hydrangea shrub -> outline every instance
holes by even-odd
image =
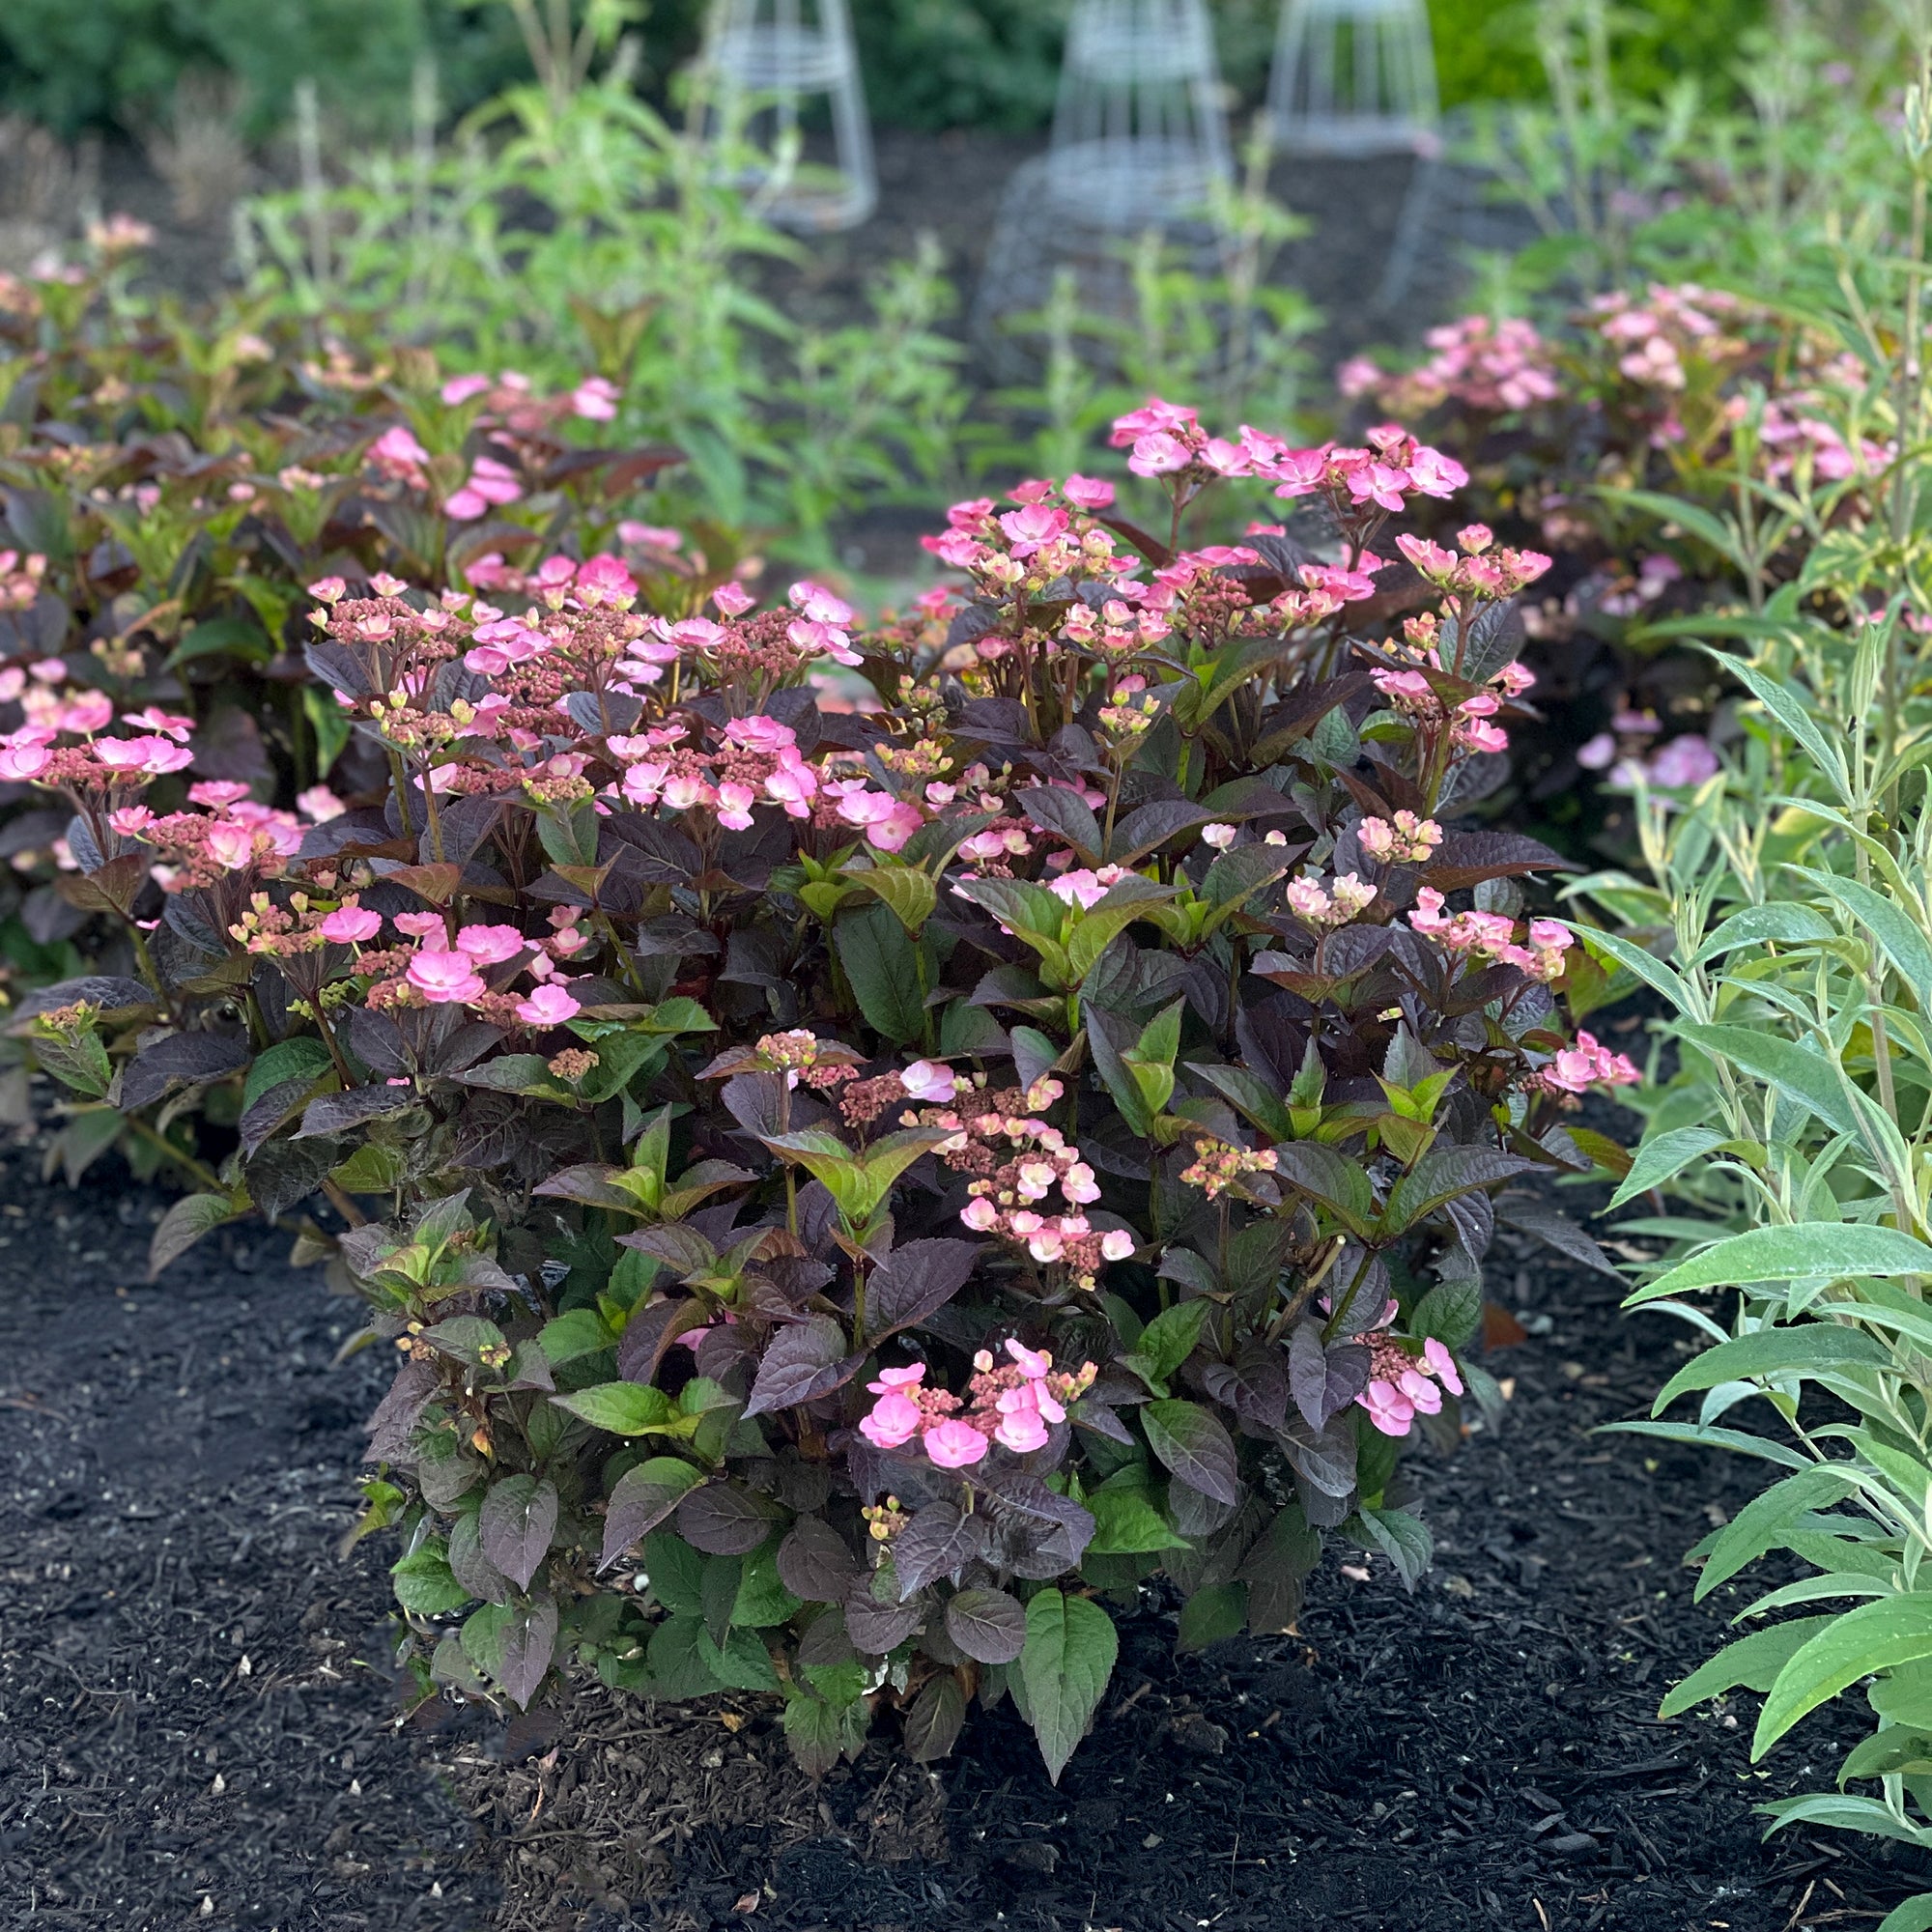
[[[73,894],[126,929],[141,969],[53,988],[15,1028],[71,1093],[70,1134],[163,1136],[229,1094],[237,1146],[156,1231],[156,1265],[237,1214],[277,1216],[363,1296],[397,1374],[374,1423],[365,1529],[401,1533],[395,1586],[428,1684],[525,1704],[572,1658],[645,1696],[766,1690],[809,1768],[857,1749],[884,1707],[920,1759],[948,1751],[972,1702],[1013,1697],[1057,1776],[1095,1711],[1116,1653],[1109,1606],[1164,1577],[1187,1646],[1291,1624],[1326,1534],[1385,1553],[1412,1584],[1431,1548],[1398,1458],[1412,1435],[1454,1441],[1463,1402],[1496,1400],[1477,1361],[1482,1259],[1501,1219],[1590,1259],[1595,1248],[1521,1181],[1625,1160],[1572,1119],[1579,1093],[1635,1072],[1565,1020],[1605,979],[1559,920],[1527,916],[1520,883],[1559,863],[1532,838],[1480,822],[1528,702],[1514,599],[1548,563],[1466,525],[1450,547],[1385,528],[1462,472],[1392,426],[1354,448],[1209,437],[1188,410],[1151,402],[1115,438],[1170,508],[1165,538],[1125,520],[1106,485],[1077,476],[955,506],[931,547],[953,580],[871,628],[820,582],[761,609],[739,583],[699,579],[652,611],[623,557],[559,555],[466,591],[335,575],[313,582],[308,668],[388,782],[289,814],[183,772],[197,727],[182,715],[54,693],[0,743],[9,773],[65,811]],[[1188,513],[1208,489],[1316,498],[1334,526],[1320,555],[1258,518],[1239,543],[1186,548]]]

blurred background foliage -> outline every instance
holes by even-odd
[[[69,137],[86,129],[138,128],[163,110],[184,71],[228,72],[243,90],[249,132],[262,137],[285,123],[296,81],[313,75],[338,126],[375,134],[406,126],[416,63],[433,52],[444,112],[453,117],[492,98],[522,74],[525,57],[507,11],[468,0],[8,0],[0,10],[0,113],[19,113]],[[967,125],[1023,133],[1049,120],[1068,0],[858,0],[852,11],[867,71],[870,109],[879,124],[929,130]],[[1740,35],[1765,17],[1767,0],[1649,0],[1618,20],[1619,79],[1645,94],[1687,72],[1728,90]],[[1444,103],[1538,96],[1546,85],[1534,42],[1534,6],[1484,0],[1430,0]],[[1264,90],[1278,0],[1212,0],[1227,80],[1249,102]],[[644,25],[640,84],[659,95],[698,43],[704,0],[655,0]]]

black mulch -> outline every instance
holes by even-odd
[[[366,1359],[331,1370],[335,1348],[357,1324],[354,1306],[281,1265],[286,1240],[255,1231],[206,1243],[152,1289],[142,1285],[144,1243],[165,1197],[104,1174],[76,1194],[38,1183],[39,1151],[20,1148],[0,1156],[0,1925],[43,1928],[275,1927],[277,1932],[468,1928],[488,1924],[494,1881],[466,1855],[471,1833],[398,1719],[399,1688],[387,1662],[385,1557],[370,1549],[339,1562],[365,1415],[385,1365]]]
[[[1128,1623],[1104,1721],[1053,1790],[1010,1710],[977,1719],[936,1777],[874,1748],[814,1789],[791,1770],[768,1714],[747,1699],[652,1711],[592,1690],[507,1725],[435,1705],[399,1727],[401,1687],[386,1663],[381,1551],[335,1556],[378,1361],[327,1365],[355,1312],[244,1230],[141,1287],[138,1255],[160,1196],[105,1174],[74,1194],[41,1191],[34,1149],[0,1154],[0,1924],[139,1931],[179,1926],[559,1932],[569,1929],[1011,1927],[1030,1932],[1365,1925],[1753,1932],[1865,1926],[1932,1873],[1909,1851],[1810,1831],[1761,1843],[1752,1803],[1827,1782],[1856,1726],[1821,1713],[1756,1770],[1747,1761],[1752,1699],[1659,1723],[1660,1692],[1714,1649],[1740,1592],[1693,1608],[1680,1552],[1755,1489],[1757,1465],[1587,1431],[1641,1409],[1677,1354],[1675,1326],[1618,1315],[1616,1283],[1529,1257],[1496,1278],[1532,1333],[1491,1364],[1514,1388],[1506,1426],[1418,1470],[1439,1566],[1412,1598],[1382,1563],[1332,1556],[1315,1580],[1300,1634],[1175,1661],[1158,1607]]]

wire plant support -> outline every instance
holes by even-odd
[[[1045,176],[1046,190],[1056,206],[1095,226],[1123,233],[1198,214],[1234,174],[1210,23],[1204,0],[1078,0],[1069,24]]]
[[[1280,146],[1292,152],[1339,158],[1407,150],[1427,157],[1439,151],[1436,72],[1425,0],[1283,0],[1269,84],[1268,109]]]
[[[802,233],[827,233],[858,226],[875,211],[878,191],[870,130],[846,0],[713,0],[703,59],[708,90],[707,118],[712,134],[762,157],[738,166],[734,177],[769,221]],[[821,103],[830,123],[833,157],[829,166],[804,160],[808,128]]]
[[[1068,280],[1089,316],[1124,318],[1133,302],[1132,245],[1150,236],[1191,252],[1204,274],[1215,274],[1221,262],[1213,211],[1236,176],[1210,24],[1205,0],[1077,0],[1069,23],[1048,152],[1017,169],[1003,198],[972,315],[972,332],[994,371],[1006,380],[1022,380],[1038,358],[1013,332],[1014,319],[1039,316]]]

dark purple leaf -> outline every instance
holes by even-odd
[[[918,1601],[889,1605],[878,1602],[872,1593],[870,1574],[857,1577],[844,1602],[844,1620],[846,1633],[856,1650],[870,1656],[885,1656],[913,1634],[924,1617],[925,1605]]]
[[[907,1713],[902,1733],[907,1755],[918,1763],[931,1763],[950,1754],[964,1723],[965,1696],[955,1676],[948,1672],[928,1680]]]
[[[1234,1506],[1199,1491],[1177,1475],[1168,1484],[1168,1502],[1175,1528],[1181,1535],[1195,1539],[1205,1538],[1223,1527],[1235,1513]]]
[[[1044,1580],[1077,1567],[1097,1527],[1094,1518],[1084,1507],[1053,1492],[1033,1475],[1000,1473],[982,1475],[1001,1516],[995,1550],[1007,1568],[1030,1580]]]
[[[836,1604],[844,1601],[861,1568],[841,1535],[820,1517],[801,1516],[779,1547],[776,1559],[779,1577],[793,1594],[806,1601]]]
[[[1248,1584],[1248,1627],[1258,1634],[1287,1630],[1293,1625],[1302,1605],[1302,1582],[1320,1561],[1321,1544],[1300,1508],[1292,1504],[1278,1513],[1246,1552],[1239,1575]]]
[[[368,1462],[403,1463],[411,1459],[411,1438],[424,1408],[440,1385],[440,1378],[434,1364],[411,1360],[403,1363],[389,1389],[365,1425],[370,1438],[365,1456]]]
[[[744,1414],[747,1418],[818,1399],[849,1381],[864,1363],[866,1352],[846,1353],[847,1337],[841,1323],[828,1315],[815,1315],[775,1335],[759,1366]]]
[[[1014,792],[1013,800],[1032,824],[1072,844],[1083,863],[1092,866],[1099,863],[1102,843],[1101,827],[1080,794],[1061,785],[1031,785]]]
[[[1232,1507],[1239,1502],[1238,1458],[1234,1441],[1222,1424],[1199,1405],[1178,1399],[1151,1402],[1141,1412],[1151,1448],[1169,1469],[1206,1494]]]
[[[500,1634],[500,1664],[497,1681],[521,1710],[526,1708],[549,1672],[555,1651],[560,1624],[554,1601],[545,1593],[517,1609],[502,1627]]]
[[[1109,863],[1129,865],[1175,836],[1213,821],[1215,813],[1187,799],[1158,800],[1139,808],[1118,824],[1106,855]]]
[[[383,1116],[399,1112],[415,1104],[416,1095],[411,1086],[391,1087],[384,1084],[358,1088],[318,1097],[304,1111],[296,1138],[342,1133]]]
[[[621,1378],[641,1384],[651,1383],[667,1350],[680,1334],[708,1322],[708,1313],[702,1301],[696,1297],[659,1302],[634,1312],[619,1337],[616,1359]]]
[[[976,1515],[964,1515],[952,1503],[940,1499],[922,1507],[893,1543],[893,1557],[902,1598],[909,1597],[939,1577],[954,1575],[984,1548],[986,1541],[985,1524]]]
[[[554,1485],[528,1475],[515,1475],[494,1482],[484,1498],[479,1520],[480,1545],[488,1560],[521,1589],[526,1589],[542,1565],[557,1523],[558,1498]]]
[[[1573,863],[1538,840],[1520,834],[1495,832],[1462,832],[1447,835],[1419,874],[1422,883],[1445,894],[1473,887],[1486,879],[1521,876],[1536,870],[1575,869]]]
[[[785,1094],[781,1075],[775,1072],[751,1072],[735,1075],[724,1083],[720,1097],[726,1110],[746,1131],[761,1138],[775,1136],[781,1131]]]
[[[314,1193],[337,1159],[339,1150],[325,1141],[305,1142],[274,1139],[255,1150],[244,1165],[243,1178],[256,1209],[271,1222]]]
[[[951,1299],[970,1277],[980,1252],[977,1243],[954,1239],[936,1238],[916,1240],[895,1249],[869,1278],[867,1285],[867,1321],[868,1337],[875,1344],[897,1330],[922,1322]]]
[[[234,1071],[246,1065],[252,1056],[245,1036],[198,1032],[174,1035],[145,1049],[126,1066],[121,1078],[120,1104],[125,1111],[132,1111],[156,1100],[182,1085],[198,1085]]]
[[[1623,1277],[1596,1241],[1584,1229],[1534,1196],[1513,1191],[1502,1194],[1494,1204],[1497,1215],[1508,1225],[1529,1233],[1562,1254],[1621,1281]]]
[[[801,1665],[821,1667],[848,1662],[857,1654],[846,1630],[842,1610],[836,1606],[824,1610],[813,1618],[801,1634],[796,1659]]]
[[[700,1471],[675,1458],[653,1458],[625,1471],[612,1490],[608,1506],[599,1568],[608,1568],[671,1514],[681,1500],[702,1479]]]
[[[339,1009],[335,1024],[354,1055],[375,1073],[384,1076],[408,1074],[412,1068],[412,1061],[400,1029],[387,1015],[350,1005]]]
[[[651,1256],[664,1263],[672,1277],[680,1277],[709,1268],[717,1261],[717,1247],[703,1233],[685,1222],[670,1222],[639,1230],[618,1236],[619,1244]]]
[[[10,1014],[9,1033],[19,1033],[23,1022],[43,1012],[82,1002],[99,1009],[104,1018],[117,1019],[134,1009],[152,1008],[159,1004],[154,991],[139,980],[121,976],[90,975],[69,980],[26,993]]]
[[[774,1499],[734,1485],[720,1483],[697,1489],[683,1499],[676,1512],[676,1527],[687,1542],[707,1554],[743,1555],[762,1546],[785,1512]]]
[[[955,1594],[947,1605],[946,1627],[956,1646],[969,1657],[981,1663],[1002,1664],[1015,1661],[1026,1643],[1025,1608],[1011,1595],[998,1589],[968,1589]]]
[[[1250,1341],[1237,1350],[1234,1363],[1210,1364],[1202,1378],[1208,1394],[1233,1408],[1241,1422],[1269,1430],[1279,1426],[1286,1412],[1289,1396],[1288,1375],[1278,1350],[1258,1341]]]

